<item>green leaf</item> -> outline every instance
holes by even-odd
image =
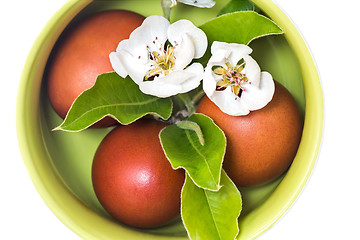
[[[226,146],[226,139],[222,130],[214,123],[212,119],[202,114],[193,114],[188,119],[188,121],[196,123],[203,133],[199,134],[199,130],[193,123],[191,127],[189,123],[190,122],[171,125],[163,129],[160,133],[160,138],[163,149],[173,168],[184,168],[195,183],[197,185],[202,188],[217,191],[220,187],[220,174]],[[204,144],[201,144],[202,140]]]
[[[253,11],[243,11],[223,15],[210,20],[199,27],[206,33],[211,46],[213,41],[217,41],[230,43],[249,44],[253,40],[264,36],[283,33],[281,29],[278,25],[268,18]]]
[[[182,191],[181,202],[182,200],[181,213],[182,219],[190,239],[223,240],[233,240],[239,232],[238,222],[238,218],[242,209],[242,201],[240,193],[234,184],[226,174],[225,171],[222,171],[221,178],[221,189],[217,192],[207,190],[197,187],[187,175]]]
[[[239,11],[254,11],[258,12],[259,10],[254,3],[253,3],[249,0],[232,0],[222,8],[219,13],[218,16],[229,13]]]
[[[205,143],[205,141],[200,127],[197,123],[190,121],[185,120],[177,123],[175,124],[180,128],[186,130],[190,130],[194,131],[197,135],[200,143],[203,147]]]
[[[171,116],[172,110],[172,101],[168,98],[160,98],[142,93],[139,89],[138,85],[129,78],[128,77],[124,79],[114,72],[99,75],[93,87],[81,93],[74,102],[62,124],[53,130],[76,131],[80,131],[92,125],[106,116],[111,116],[123,124],[129,124],[148,114],[154,115],[163,119],[167,119]]]

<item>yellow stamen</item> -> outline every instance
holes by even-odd
[[[237,65],[236,67],[236,71],[238,72],[241,72],[244,68],[244,64],[240,65],[241,66]]]
[[[245,91],[245,89],[242,85],[246,82],[248,82],[248,79],[244,73],[240,73],[244,70],[245,64],[245,62],[244,62],[233,67],[230,62],[226,62],[225,64],[227,68],[226,70],[224,67],[219,66],[213,67],[213,73],[217,75],[222,75],[222,79],[217,82],[216,85],[216,90],[220,91],[225,89],[230,86],[232,91],[235,95],[240,96],[242,91]]]
[[[172,71],[175,65],[175,54],[174,47],[168,46],[166,50],[166,51],[160,49],[160,52],[153,51],[151,54],[152,59],[153,63],[152,64],[152,68],[145,76],[145,80],[149,80],[154,77],[159,75],[162,74],[166,76]]]
[[[234,86],[234,85],[231,87],[234,94],[238,96],[240,92],[241,88],[238,86]]]
[[[226,74],[226,70],[222,67],[218,67],[214,69],[213,72],[218,75],[222,75]]]
[[[226,88],[228,86],[228,82],[223,79],[222,79],[216,83],[216,86],[219,88]]]

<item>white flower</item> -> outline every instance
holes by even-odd
[[[272,99],[275,89],[273,78],[268,72],[261,72],[260,68],[255,60],[250,56],[252,49],[246,45],[240,44],[231,44],[215,41],[211,47],[211,51],[212,55],[206,67],[203,82],[203,88],[206,94],[221,110],[227,114],[235,116],[246,115],[251,111],[260,109],[267,105]]]
[[[138,84],[141,91],[148,94],[163,98],[190,91],[198,86],[203,77],[204,69],[200,63],[194,63],[189,65],[193,59],[202,57],[206,50],[207,46],[207,38],[204,32],[195,26],[188,20],[180,20],[172,24],[166,19],[160,16],[150,16],[144,20],[141,26],[134,30],[131,34],[129,38],[120,42],[115,52],[110,53],[110,59],[113,69],[124,79],[128,74],[134,82]]]
[[[215,2],[211,0],[171,0],[172,2],[172,6],[176,5],[177,2],[181,2],[181,3],[198,7],[205,8],[212,8],[215,4]]]

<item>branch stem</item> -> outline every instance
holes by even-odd
[[[174,7],[175,4],[174,3],[172,0],[161,0],[161,4],[163,12],[164,17],[168,20],[170,21],[170,18],[171,8]]]

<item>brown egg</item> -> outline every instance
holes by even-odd
[[[302,134],[303,123],[299,109],[294,99],[287,89],[275,81],[275,92],[272,101],[262,109],[250,112],[247,116],[231,116],[223,113],[206,95],[201,101],[198,107],[197,112],[203,113],[212,118],[215,122],[224,132],[227,138],[227,145],[224,163],[224,169],[237,186],[242,187],[246,187],[258,185],[268,182],[280,176],[290,165],[295,157]]]
[[[98,75],[104,73],[114,71],[109,60],[109,54],[116,50],[118,44],[121,40],[129,38],[130,33],[143,22],[144,17],[136,13],[123,10],[107,10],[109,11],[100,12],[73,24],[63,33],[56,44],[48,63],[47,70],[47,88],[49,99],[54,109],[60,117],[65,118],[66,115],[74,100],[85,90],[93,86]],[[106,118],[97,124],[98,128],[112,125],[117,122],[111,118]]]
[[[159,133],[162,128],[166,127],[166,124],[158,121],[147,119],[143,119],[126,126],[119,126],[110,132],[101,143],[95,155],[92,170],[92,177],[94,190],[101,204],[108,212],[111,216],[124,223],[135,227],[146,228],[150,228],[162,226],[168,223],[179,215],[180,211],[180,199],[182,186],[184,182],[185,174],[182,169],[177,170],[173,170],[162,149],[159,138]]]

